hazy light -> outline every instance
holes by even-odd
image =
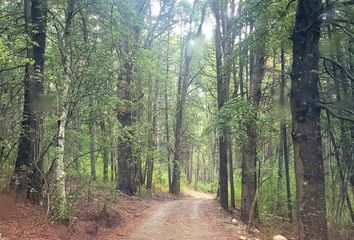
[[[205,40],[207,41],[211,41],[213,37],[214,33],[214,23],[210,21],[208,21],[204,23],[202,30],[203,35],[205,36]]]
[[[160,10],[161,8],[159,3],[155,1],[152,1],[151,4],[151,15],[155,17],[156,17],[160,14]]]

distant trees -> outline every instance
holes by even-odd
[[[279,215],[298,222],[300,239],[330,239],[331,230],[327,235],[327,223],[346,234],[346,227],[354,221],[353,198],[354,181],[353,72],[353,1],[280,0],[276,1],[227,0],[163,1],[154,0],[100,1],[68,0],[62,1],[24,0],[20,1],[0,1],[0,171],[0,184],[10,182],[19,202],[29,199],[36,203],[48,203],[52,221],[65,221],[69,215],[68,211],[85,185],[89,186],[87,200],[91,200],[90,193],[103,179],[105,187],[115,186],[114,190],[127,195],[151,193],[156,189],[167,189],[177,195],[187,186],[199,190],[217,192],[222,208],[241,208],[241,219],[250,224],[268,214]]]

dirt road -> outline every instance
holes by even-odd
[[[124,239],[145,240],[186,240],[209,239],[216,239],[220,240],[225,239],[230,239],[213,219],[214,219],[213,215],[210,211],[209,202],[214,201],[211,196],[206,194],[195,192],[189,192],[190,197],[180,200],[164,203],[160,206],[144,221],[136,228]]]

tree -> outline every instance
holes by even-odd
[[[216,69],[217,79],[217,88],[218,110],[222,109],[225,104],[229,99],[231,68],[231,57],[234,40],[234,35],[230,32],[231,27],[232,17],[234,14],[234,8],[228,17],[227,12],[229,1],[221,3],[218,1],[212,1],[211,6],[216,21],[215,40]],[[232,166],[232,155],[231,146],[230,129],[226,126],[224,126],[221,131],[219,138],[219,181],[220,186],[219,194],[221,206],[225,209],[228,209],[228,171],[227,166],[229,161],[231,168]],[[232,205],[234,205],[234,193],[231,197],[232,201]],[[231,185],[233,193],[233,181]],[[233,179],[232,175],[229,179]]]
[[[177,99],[175,119],[174,138],[175,136],[175,146],[173,158],[173,170],[171,186],[171,192],[174,194],[180,194],[180,179],[182,160],[182,149],[183,127],[185,107],[186,100],[189,87],[191,83],[190,74],[190,69],[193,56],[193,52],[191,48],[191,42],[198,36],[200,36],[202,27],[204,20],[205,10],[205,6],[201,10],[201,19],[199,24],[197,30],[192,28],[192,24],[195,17],[198,5],[198,1],[194,0],[192,10],[188,19],[187,25],[188,31],[186,37],[185,35],[182,41],[181,60],[180,72],[178,80],[177,91]]]
[[[27,63],[25,68],[24,83],[24,93],[22,130],[19,142],[18,153],[14,173],[12,187],[16,189],[17,201],[23,202],[24,200],[29,199],[37,203],[41,200],[42,194],[42,186],[43,176],[42,170],[41,147],[42,125],[43,119],[41,105],[42,99],[44,92],[44,58],[46,43],[47,5],[47,0],[24,0],[25,31],[28,36],[33,42],[28,44],[27,49],[27,57],[33,59],[34,63]]]
[[[120,47],[121,57],[123,60],[122,66],[123,68],[119,76],[118,83],[119,88],[118,91],[118,97],[126,102],[125,106],[117,112],[117,118],[125,132],[118,141],[118,174],[117,189],[128,195],[132,195],[136,192],[134,181],[135,177],[132,172],[133,160],[132,140],[133,134],[131,127],[132,125],[132,115],[133,101],[131,89],[134,71],[134,59],[140,39],[141,31],[138,24],[133,22],[133,26],[130,29],[132,36],[126,36],[120,41]],[[145,12],[147,8],[147,0],[137,0],[130,3],[129,8],[132,13],[141,17]],[[132,40],[129,39],[132,37]]]
[[[59,47],[62,54],[61,59],[63,69],[62,71],[63,85],[62,102],[60,106],[58,120],[58,128],[56,149],[57,153],[56,158],[53,163],[54,167],[52,185],[53,191],[51,196],[50,217],[53,222],[64,222],[68,221],[68,214],[66,194],[65,181],[64,153],[65,145],[65,135],[66,125],[68,120],[70,92],[69,91],[73,81],[72,69],[71,68],[71,52],[72,30],[72,26],[75,13],[75,4],[76,0],[67,0],[66,2],[65,23],[63,31],[63,45]]]
[[[256,207],[257,189],[258,188],[256,171],[257,161],[257,148],[258,144],[257,129],[257,122],[254,118],[247,126],[247,141],[243,148],[242,169],[242,180],[241,213],[241,218],[244,222],[248,223],[253,220],[252,218],[257,211]],[[265,41],[259,39],[250,55],[250,77],[249,96],[249,100],[254,107],[253,111],[257,114],[261,99],[262,93],[262,84],[265,73],[266,62]],[[257,37],[264,33],[266,19],[260,19],[262,18],[256,20],[256,32],[255,36]],[[251,30],[253,24],[251,19]]]
[[[319,44],[321,29],[323,6],[322,1],[314,0],[299,0],[297,9],[295,26],[292,37],[293,45],[293,60],[291,78],[291,104],[293,128],[292,132],[296,178],[298,222],[299,239],[319,239],[324,240],[328,239],[327,230],[324,168],[322,150],[320,119],[320,109],[316,104],[319,100],[319,92],[318,88],[319,78],[318,74],[319,52]]]

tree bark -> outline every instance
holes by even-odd
[[[288,139],[287,133],[286,120],[284,114],[283,116],[281,120],[281,127],[280,131],[282,143],[281,144],[283,148],[283,152],[285,167],[286,184],[287,198],[287,202],[288,218],[289,218],[291,222],[293,218],[292,213],[292,206],[291,191],[290,182],[289,161]],[[281,111],[285,114],[285,92],[286,86],[285,57],[285,50],[282,46],[281,51],[281,90],[280,103]]]
[[[170,138],[169,117],[169,109],[168,98],[167,85],[167,81],[165,81],[164,86],[164,103],[165,123],[166,144],[167,161],[168,175],[168,180],[169,192],[172,192],[172,182],[171,161],[171,153]],[[166,76],[167,80],[169,79],[170,69],[170,63],[169,59],[170,49],[170,31],[168,31],[167,43],[166,64]]]
[[[75,0],[67,0],[66,5],[65,22],[65,26],[63,38],[63,46],[61,46],[63,70],[63,84],[62,103],[59,110],[58,125],[57,152],[57,156],[54,163],[54,169],[52,185],[53,189],[51,200],[50,213],[51,221],[56,222],[67,222],[68,218],[67,203],[65,187],[65,173],[64,158],[65,136],[65,131],[69,109],[69,90],[72,83],[71,58],[71,49],[72,27],[72,23],[74,16],[74,8]]]
[[[196,1],[194,1],[191,14],[190,15],[188,23],[189,27],[187,35],[182,41],[181,66],[181,71],[179,76],[177,94],[177,99],[175,121],[175,127],[174,131],[175,141],[175,146],[173,158],[173,167],[171,187],[172,193],[178,195],[180,192],[180,181],[182,158],[182,139],[185,105],[190,78],[190,65],[193,57],[192,52],[190,48],[190,42],[196,34],[198,37],[201,33],[201,27],[204,20],[205,8],[202,13],[201,21],[199,25],[198,32],[194,34],[192,27],[192,22],[195,16],[196,8]]]
[[[95,129],[95,124],[93,118],[93,109],[92,111],[93,105],[93,100],[94,99],[90,98],[90,102],[89,106],[90,110],[89,128],[90,144],[90,168],[91,172],[90,173],[91,179],[92,181],[96,181],[96,159],[95,150],[96,146],[95,137],[95,132],[94,127]]]
[[[118,153],[118,172],[117,189],[127,195],[134,195],[136,191],[135,179],[133,165],[133,159],[134,159],[132,146],[133,142],[132,141],[133,130],[131,129],[133,121],[133,105],[131,87],[133,80],[134,64],[134,60],[136,53],[137,44],[140,42],[141,30],[138,23],[133,23],[132,29],[131,29],[133,40],[129,41],[130,36],[124,36],[120,45],[120,51],[122,54],[123,61],[122,70],[119,75],[118,84],[118,96],[121,100],[125,100],[127,103],[117,114],[117,118],[121,125],[123,133],[119,140],[117,149]],[[136,0],[129,4],[133,7],[132,11],[138,15],[146,12],[147,0]]]
[[[322,151],[320,120],[320,109],[315,105],[319,100],[318,82],[319,42],[321,30],[323,7],[322,1],[316,0],[298,0],[297,12],[295,26],[292,37],[293,45],[293,56],[291,94],[291,104],[293,128],[292,134],[294,149],[294,155],[296,179],[298,222],[299,239],[328,240],[327,230],[324,169]]]
[[[249,217],[256,215],[250,210],[257,211],[255,207],[252,207],[252,203],[255,202],[257,186],[256,170],[257,156],[257,123],[255,119],[247,126],[247,142],[244,148],[242,162],[242,185],[241,208],[241,220],[247,223],[253,220]],[[257,109],[259,106],[261,98],[261,87],[265,72],[265,62],[266,64],[265,54],[262,47],[259,47],[258,51],[254,54],[250,82],[250,94],[249,94],[251,103],[254,105],[254,111],[258,111]]]
[[[106,124],[104,119],[101,119],[100,124],[101,131],[102,137],[102,147],[103,165],[103,179],[105,182],[108,181],[108,177],[109,159],[109,153],[107,149],[108,146],[107,139],[106,135],[108,134],[106,131]],[[111,172],[113,169],[113,165],[111,161]]]
[[[180,175],[182,158],[182,140],[183,122],[185,107],[185,102],[186,100],[189,81],[189,77],[190,65],[192,58],[189,52],[188,47],[189,40],[191,39],[191,31],[187,38],[184,42],[185,48],[184,46],[183,57],[184,59],[182,63],[183,64],[182,71],[180,74],[178,84],[176,114],[175,118],[176,120],[176,124],[174,133],[175,139],[175,149],[173,159],[173,168],[171,188],[173,194],[180,194]]]
[[[24,83],[24,94],[23,119],[21,124],[22,130],[19,141],[18,153],[14,171],[11,186],[16,192],[16,198],[18,202],[22,202],[28,199],[38,204],[42,197],[42,191],[43,177],[42,173],[41,144],[42,128],[43,116],[41,107],[42,97],[44,93],[44,59],[46,40],[47,10],[47,0],[24,0],[25,32],[32,40],[35,44],[31,47],[27,46],[27,57],[34,59],[34,64],[27,64],[25,68]]]
[[[211,7],[216,21],[215,38],[216,67],[217,79],[218,110],[222,109],[225,104],[229,101],[229,89],[231,74],[231,52],[234,40],[230,31],[233,12],[230,13],[231,17],[228,17],[226,13],[228,10],[228,2],[211,1]],[[228,159],[230,152],[230,128],[224,125],[219,135],[219,190],[220,204],[224,209],[228,209]]]
[[[232,209],[234,209],[236,208],[235,197],[234,177],[234,168],[233,164],[232,147],[232,138],[230,132],[229,135],[229,144],[228,142],[229,148],[228,158],[229,160],[229,172],[230,190],[230,205]]]
[[[146,179],[146,189],[151,190],[152,188],[153,175],[154,159],[156,144],[155,138],[156,132],[156,105],[155,100],[156,98],[154,84],[152,80],[151,74],[150,73],[148,85],[149,83],[148,90],[148,113],[147,111],[148,119],[148,153],[146,165],[146,170],[147,174]]]

